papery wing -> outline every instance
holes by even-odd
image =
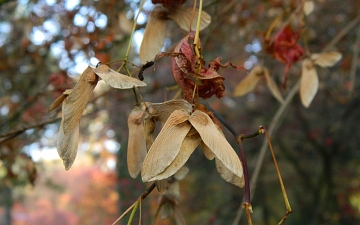
[[[61,95],[56,99],[52,102],[48,108],[48,112],[50,112],[59,106],[70,93],[71,93],[72,89],[67,89],[69,90],[65,90],[62,95]]]
[[[195,9],[195,12],[193,14],[193,8],[184,6],[179,6],[175,8],[177,9],[172,10],[168,13],[168,17],[175,21],[183,30],[188,31],[192,30],[192,31],[196,30],[197,22],[199,11],[198,9]],[[211,16],[207,13],[203,11],[202,10],[201,17],[200,26],[200,30],[204,29],[205,28],[210,24],[211,20]]]
[[[313,63],[322,67],[329,67],[333,66],[342,58],[342,54],[339,52],[326,52],[322,53],[316,53],[311,55],[311,59],[313,62]]]
[[[179,171],[187,161],[196,148],[200,143],[201,141],[199,134],[196,132],[195,134],[191,135],[188,134],[184,139],[179,152],[176,156],[175,158],[169,166],[161,173],[156,176],[152,177],[150,181],[160,180],[165,179],[173,175]]]
[[[264,73],[267,84],[268,87],[273,96],[281,103],[284,103],[284,100],[280,91],[278,87],[275,82],[270,75],[268,69],[264,69]]]
[[[203,143],[203,140],[201,143],[201,146],[203,150],[205,157],[210,160],[213,160],[215,157],[214,153],[208,148],[210,147],[206,146],[207,145]]]
[[[165,123],[165,122],[171,114],[172,113],[176,110],[184,110],[190,114],[192,110],[192,105],[185,100],[183,99],[174,99],[176,100],[172,100],[160,103],[153,103],[149,104],[148,109],[148,110],[150,114],[154,119],[163,123]]]
[[[139,87],[146,86],[146,83],[143,82],[135,78],[130,77],[117,72],[111,69],[106,65],[105,64],[101,64],[101,65],[94,69],[94,72],[103,80],[109,85],[114,88],[121,89],[129,89],[134,87]]]
[[[129,173],[132,178],[136,178],[141,170],[142,164],[146,156],[147,152],[145,135],[144,124],[145,116],[145,112],[137,107],[133,109],[128,118],[128,125],[129,133],[128,142],[127,161]]]
[[[243,178],[243,170],[242,165],[239,158],[220,130],[213,122],[209,116],[205,113],[199,110],[197,110],[190,116],[189,120],[193,127],[197,130],[200,135],[203,142],[214,154],[229,171],[239,178]]]
[[[91,84],[88,80],[89,77],[92,77],[93,71],[89,66],[82,74],[80,78],[75,86],[67,97],[65,107],[63,107],[63,128],[64,134],[71,132],[78,123],[87,104],[96,85],[98,80],[96,76],[95,80]]]
[[[63,130],[64,114],[61,122],[57,141],[57,150],[60,157],[63,161],[66,170],[69,170],[73,163],[76,157],[78,145],[79,131],[79,120],[78,122],[72,130],[66,134],[65,134]],[[63,101],[63,110],[64,112],[67,102],[68,98]]]
[[[308,59],[304,59],[302,63],[302,72],[300,84],[300,98],[302,103],[305,107],[309,107],[309,106],[316,94],[318,90],[319,82],[316,69],[312,61]]]
[[[263,68],[260,66],[255,66],[251,71],[235,88],[234,92],[234,96],[242,96],[249,93],[250,92],[255,88],[258,82],[263,74]]]
[[[226,181],[240,187],[243,187],[245,183],[244,182],[244,176],[240,177],[236,175],[231,171],[217,158],[215,158],[215,164],[218,171],[221,177]]]
[[[143,39],[140,48],[140,52],[139,56],[142,64],[144,64],[150,61],[153,61],[155,57],[160,51],[164,44],[165,36],[166,32],[167,18],[166,20],[167,14],[164,8],[158,6],[153,9],[150,15],[144,33]]]
[[[150,181],[154,177],[163,172],[173,161],[178,154],[180,150],[183,141],[185,137],[191,128],[191,124],[187,120],[189,116],[187,112],[180,110],[175,110],[170,116],[164,125],[162,129],[152,145],[144,161],[143,166],[141,171],[142,179],[145,182]]]

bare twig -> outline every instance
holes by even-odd
[[[349,95],[351,95],[353,93],[355,84],[356,71],[358,66],[359,46],[360,46],[360,25],[359,25],[357,30],[357,34],[356,41],[355,41],[353,54],[351,68],[349,83],[350,84],[349,91]]]
[[[280,124],[280,120],[283,115],[285,110],[289,105],[299,88],[300,84],[300,79],[292,88],[289,93],[285,100],[285,102],[281,105],[272,119],[268,131],[270,138],[274,132],[279,128]],[[256,166],[252,175],[252,178],[250,182],[252,196],[254,193],[257,179],[262,166],[265,155],[267,148],[267,142],[268,141],[264,140],[256,164]],[[360,15],[354,19],[338,33],[330,43],[325,47],[323,51],[328,51],[331,49],[358,23],[360,22]],[[242,205],[240,205],[238,209],[237,213],[232,225],[236,225],[239,224],[241,218],[243,213]]]

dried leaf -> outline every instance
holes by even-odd
[[[96,68],[94,70],[95,73],[103,80],[109,85],[114,88],[123,89],[129,89],[134,87],[139,87],[146,86],[146,83],[143,82],[139,80],[119,73],[111,69],[106,65],[105,64],[101,64]]]
[[[226,167],[219,159],[215,158],[215,162],[217,170],[222,178],[226,181],[240,187],[243,187],[245,183],[243,175],[242,177],[237,176]]]
[[[217,126],[216,126],[208,115],[201,111],[197,110],[190,116],[189,120],[193,127],[197,130],[200,135],[203,142],[214,154],[229,171],[239,178],[243,178],[243,172],[242,165],[237,155],[222,133]]]
[[[178,154],[182,145],[183,140],[188,133],[191,128],[191,124],[186,121],[189,117],[188,113],[182,110],[175,110],[170,116],[151,147],[144,161],[143,166],[141,171],[142,179],[145,183],[154,177],[161,173],[173,162],[175,158]]]
[[[78,124],[84,110],[98,81],[97,76],[93,82],[87,82],[88,77],[92,77],[94,71],[89,67],[88,67],[81,75],[79,80],[67,98],[67,102],[63,110],[63,128],[64,134],[66,134],[74,129],[74,127]]]
[[[165,179],[173,175],[179,171],[183,166],[189,158],[201,141],[199,134],[195,131],[197,133],[190,135],[189,136],[190,131],[184,139],[182,144],[180,150],[173,161],[171,163],[163,172],[152,178],[148,181],[152,181]]]
[[[64,117],[63,113],[62,119],[62,123],[61,121],[57,142],[57,150],[60,157],[63,161],[66,170],[70,169],[76,157],[78,145],[79,131],[79,121],[71,131],[65,134],[63,130]],[[64,98],[62,109],[63,107],[63,112],[65,111],[66,103],[67,105],[68,98],[66,98],[65,100]]]
[[[327,52],[323,53],[316,53],[311,55],[311,59],[313,62],[313,63],[322,67],[329,67],[333,66],[342,58],[342,54],[338,52]]]
[[[174,99],[176,100],[172,100],[160,103],[153,103],[149,104],[148,108],[148,112],[150,113],[152,118],[163,123],[167,122],[166,121],[170,115],[172,113],[176,110],[183,110],[189,113],[189,115],[192,111],[192,105],[185,100],[183,99]]]
[[[280,103],[284,103],[284,100],[280,91],[278,88],[278,87],[275,82],[270,75],[268,69],[264,69],[264,73],[266,81],[267,81],[267,85],[272,94]]]
[[[69,90],[65,90],[62,95],[57,98],[57,99],[52,102],[48,108],[48,112],[50,112],[59,106],[71,92],[73,90],[71,89],[67,89]]]
[[[306,16],[312,13],[314,9],[315,6],[314,1],[305,1],[303,6],[303,10]]]
[[[154,8],[149,17],[149,19],[145,29],[143,39],[140,48],[140,58],[142,65],[149,61],[153,61],[155,57],[160,51],[164,44],[165,37],[166,33],[167,18],[167,11],[162,7],[158,6]]]
[[[318,90],[319,81],[315,67],[311,60],[307,59],[304,59],[302,63],[302,73],[300,87],[300,96],[302,104],[306,107],[310,107],[309,106],[316,94]]]
[[[145,115],[145,111],[142,111],[139,107],[135,107],[130,114],[128,118],[128,125],[129,133],[128,142],[127,161],[129,173],[132,178],[136,178],[141,170],[142,164],[146,156],[147,152],[146,140],[145,135],[144,125]]]
[[[168,12],[168,17],[176,22],[183,30],[187,31],[196,30],[197,22],[198,15],[199,11],[197,8],[193,14],[193,8],[184,6],[179,6],[175,9]],[[208,26],[210,24],[211,20],[211,16],[207,13],[203,11],[202,10],[201,17],[200,26],[200,30],[202,30]]]
[[[251,71],[235,88],[234,92],[234,96],[242,96],[252,91],[256,86],[261,77],[264,73],[263,67],[259,66],[255,66]]]

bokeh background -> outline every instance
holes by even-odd
[[[70,171],[65,171],[56,151],[56,140],[60,122],[56,117],[60,112],[47,113],[48,105],[65,90],[71,88],[87,65],[124,59],[132,29],[134,16],[139,10],[140,0],[116,0],[92,1],[88,0],[0,0],[0,225],[61,224],[111,224],[150,185],[141,182],[141,178],[132,179],[127,172],[126,158],[127,140],[127,117],[135,103],[132,91],[110,89],[104,82],[98,85],[82,119],[78,155]],[[314,0],[314,9],[301,28],[307,39],[300,38],[300,45],[307,46],[311,53],[321,52],[327,46],[342,53],[342,60],[331,68],[317,68],[320,84],[319,91],[308,109],[302,106],[298,92],[292,97],[275,124],[272,140],[293,211],[286,224],[360,224],[360,218],[360,135],[359,55],[360,41],[360,2],[356,0]],[[264,34],[278,15],[294,11],[303,1],[279,0],[204,0],[204,10],[212,16],[211,25],[200,34],[205,62],[220,56],[224,62],[230,61],[249,70],[259,63],[266,66],[274,80],[281,86],[285,66],[264,51]],[[180,182],[181,196],[179,205],[188,224],[247,224],[244,214],[238,222],[238,218],[245,191],[221,180],[213,161],[208,161],[199,150],[194,152],[187,164],[191,172]],[[281,105],[271,94],[263,78],[252,92],[242,97],[233,97],[234,89],[248,72],[225,68],[218,72],[225,77],[226,93],[222,99],[211,98],[207,102],[234,127],[238,133],[251,134],[261,125],[269,127]],[[268,150],[259,166],[259,157],[265,137],[260,136],[243,142],[251,178],[256,167],[262,168],[252,188],[253,224],[276,224],[285,213],[285,207],[272,158]],[[139,89],[146,101],[159,102],[172,98],[176,93],[168,88],[176,84],[171,76],[170,59],[165,57],[156,62],[156,71],[149,69],[144,73],[148,88]],[[154,5],[147,0],[138,20],[129,59],[134,64],[141,65],[138,54],[146,22]],[[174,47],[187,33],[179,28],[176,23],[169,21],[163,51],[171,52]],[[155,190],[143,201],[142,224],[150,224],[156,210],[159,193]],[[287,89],[280,89],[286,99],[301,75],[300,62],[290,69]],[[172,218],[165,220],[157,219],[156,224],[176,224]],[[225,135],[236,150],[235,140],[224,127]],[[139,68],[130,66],[130,70],[136,75]],[[117,69],[122,63],[113,63],[112,67]],[[191,6],[192,0],[185,3]]]

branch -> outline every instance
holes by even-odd
[[[285,100],[285,101],[280,107],[272,119],[268,131],[270,138],[274,132],[278,129],[281,123],[279,122],[281,118],[284,114],[285,109],[287,108],[300,87],[300,80],[298,80],[296,84],[293,86]],[[264,140],[256,164],[252,177],[251,182],[250,180],[251,193],[254,194],[255,189],[258,176],[262,166],[264,158],[267,148],[267,142],[268,141]],[[360,22],[360,15],[359,15],[354,19],[336,35],[332,41],[325,47],[323,51],[328,51],[334,47],[356,24]],[[243,213],[242,204],[238,209],[237,213],[232,225],[238,225]]]

